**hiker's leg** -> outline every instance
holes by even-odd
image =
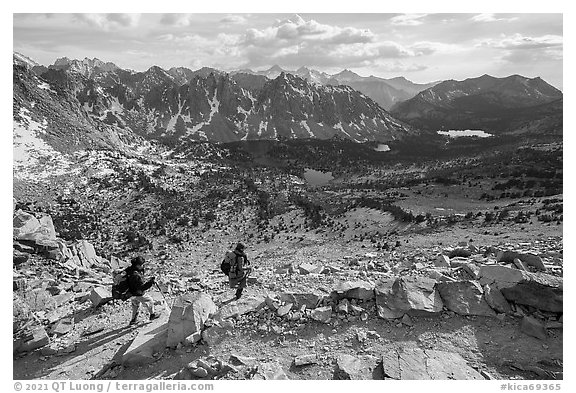
[[[140,303],[139,296],[135,296],[131,298],[132,312],[132,316],[131,321],[135,321],[137,317],[138,313],[139,305]]]
[[[148,295],[144,295],[141,297],[141,301],[144,305],[147,310],[151,315],[154,314],[154,303],[153,299],[149,296]]]
[[[246,276],[240,280],[236,293],[236,299],[238,299],[241,297],[243,290],[246,286],[247,282],[247,276]]]

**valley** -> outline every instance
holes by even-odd
[[[14,63],[13,291],[14,379],[563,379],[563,146],[561,105],[532,99],[507,113],[514,119],[496,132],[484,127],[439,126],[437,116],[421,128],[427,117],[401,119],[350,85],[330,85],[310,70],[298,70],[309,79],[278,70],[278,75],[241,72],[228,74],[205,68],[199,70],[151,68],[145,72],[131,72],[103,62],[62,59],[46,68],[18,56]],[[114,272],[122,270],[136,254],[147,259],[147,273],[159,283],[149,291],[162,317],[150,323],[142,310],[139,324],[129,326],[130,303],[110,299]],[[241,241],[254,268],[243,297],[236,301],[220,266],[223,256]],[[411,97],[397,105],[408,107],[446,82],[410,86]],[[437,130],[486,130],[490,137],[441,135]],[[533,79],[513,78],[505,83],[532,85]],[[442,108],[461,121],[458,110]],[[397,89],[407,86],[405,80],[395,80]],[[339,78],[354,77],[343,71]]]

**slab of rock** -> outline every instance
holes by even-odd
[[[507,300],[516,303],[533,307],[544,311],[557,312],[563,312],[563,278],[543,273],[533,273],[521,271],[521,270],[504,266],[487,265],[481,267],[480,274],[480,282],[482,285],[489,284],[494,284],[502,293]]]
[[[221,308],[215,315],[214,319],[220,319],[222,320],[230,318],[236,318],[242,315],[254,312],[265,306],[265,296],[256,295],[254,296],[249,296],[243,297],[236,301],[228,304]]]
[[[451,258],[458,257],[462,257],[467,258],[471,256],[473,254],[472,253],[469,248],[460,247],[454,249],[449,252],[449,257]]]
[[[137,335],[125,352],[122,357],[122,362],[124,365],[143,364],[151,363],[155,360],[153,356],[154,353],[162,351],[166,348],[166,342],[168,334],[168,314],[163,312],[159,318],[140,328]]]
[[[526,334],[530,336],[535,337],[544,341],[548,336],[547,332],[543,323],[537,319],[529,316],[524,316],[521,322],[520,327],[521,331]]]
[[[317,358],[315,354],[311,354],[307,355],[302,355],[295,357],[294,361],[294,365],[297,366],[302,366],[311,364],[315,364],[317,362]]]
[[[378,358],[369,355],[358,357],[346,354],[339,354],[336,360],[336,366],[334,372],[334,379],[339,380],[364,380],[383,379],[381,371],[378,366]]]
[[[13,265],[19,265],[26,262],[29,258],[29,254],[21,252],[17,250],[13,250]]]
[[[450,263],[450,259],[448,256],[441,254],[434,260],[434,266],[442,268],[447,268],[451,267]]]
[[[318,266],[313,264],[307,263],[303,263],[299,265],[299,273],[305,275],[315,272],[318,268]]]
[[[493,284],[483,285],[484,293],[484,297],[489,306],[497,312],[507,314],[511,314],[512,310],[510,305],[499,289]]]
[[[110,292],[107,288],[103,287],[94,287],[90,293],[90,299],[94,307],[96,307],[105,303],[110,300],[112,296]],[[72,294],[72,297],[74,297],[74,294]]]
[[[541,271],[545,271],[547,270],[543,262],[541,257],[533,253],[527,252],[522,252],[511,250],[507,250],[503,251],[500,251],[497,256],[497,261],[499,262],[514,263],[514,259],[518,259],[528,265],[533,267],[537,270]]]
[[[347,299],[368,300],[373,299],[375,295],[374,292],[374,285],[368,282],[360,280],[350,281],[341,282],[337,283],[333,291],[336,299],[347,298]]]
[[[437,287],[445,306],[450,310],[462,315],[495,316],[495,312],[488,304],[484,298],[483,290],[478,282],[469,280],[463,281],[438,283]]]
[[[13,237],[17,240],[29,240],[37,243],[40,241],[56,242],[56,232],[51,217],[46,215],[37,220],[33,215],[19,210],[13,215]]]
[[[270,362],[266,363],[260,363],[258,366],[258,370],[253,379],[258,380],[285,380],[289,379],[287,375],[284,371],[281,366],[278,362]]]
[[[204,324],[209,317],[217,312],[217,308],[212,299],[208,294],[201,292],[194,292],[179,296],[173,303],[168,323],[168,331],[166,345],[168,347],[175,347],[180,343],[184,343],[186,338],[196,332],[200,333],[204,326]]]
[[[19,345],[18,348],[15,348],[15,352],[22,352],[31,351],[49,344],[49,339],[48,335],[43,327],[39,327],[31,331],[31,337],[27,340]]]
[[[282,292],[277,295],[279,300],[285,303],[292,303],[294,306],[294,308],[300,308],[304,305],[308,309],[313,309],[317,307],[321,300],[323,296],[321,294],[314,292]]]
[[[338,303],[337,307],[337,311],[346,314],[350,312],[351,306],[351,305],[348,299],[343,299]]]
[[[56,334],[57,336],[61,336],[71,332],[74,326],[74,319],[72,318],[62,318],[53,325],[51,329],[51,334]]]
[[[400,318],[406,313],[413,315],[427,315],[441,312],[443,305],[442,300],[435,288],[436,281],[427,277],[417,276],[408,276],[381,280],[377,284],[375,289],[377,309],[378,315],[382,318],[389,319]]]
[[[477,371],[470,367],[464,359],[459,354],[443,351],[427,350],[423,350],[419,348],[392,348],[382,355],[382,367],[385,379],[408,380],[482,380],[484,379]]]
[[[292,309],[293,305],[292,303],[288,303],[283,306],[279,307],[277,311],[277,315],[281,317],[287,315],[290,311]]]
[[[312,310],[310,315],[312,319],[323,323],[327,323],[330,321],[332,313],[332,309],[330,306],[320,307]]]

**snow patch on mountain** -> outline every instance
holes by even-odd
[[[45,180],[52,176],[57,176],[66,174],[72,164],[69,159],[59,152],[53,149],[41,136],[46,134],[47,121],[44,119],[41,123],[32,119],[29,112],[25,107],[21,107],[19,114],[22,121],[13,120],[13,177],[24,180]]]

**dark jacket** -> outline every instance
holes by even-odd
[[[129,266],[126,270],[128,281],[129,292],[134,296],[142,296],[146,290],[147,290],[154,284],[153,280],[149,280],[145,283],[144,276],[144,269],[138,269],[133,266]]]
[[[227,255],[232,265],[229,275],[230,286],[235,287],[242,282],[245,287],[245,282],[252,269],[249,261],[245,253],[238,250],[234,250],[233,252],[229,252]]]

